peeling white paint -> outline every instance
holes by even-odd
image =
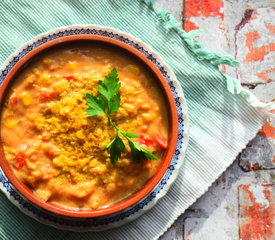
[[[254,89],[250,89],[250,91],[254,93],[260,100],[265,101],[273,101],[271,100],[275,98],[275,81],[274,82],[270,82],[267,84],[261,84],[257,85]],[[273,76],[275,80],[275,73],[275,72],[273,72]],[[274,146],[275,148],[275,145]]]
[[[272,163],[272,151],[275,152],[275,140],[270,138],[266,139],[259,135],[246,151],[247,156],[242,155],[234,163],[219,179],[209,190],[206,194],[199,199],[186,213],[181,216],[173,226],[160,240],[176,240],[180,239],[197,240],[240,240],[239,235],[240,220],[239,213],[242,204],[248,203],[247,196],[243,195],[244,199],[239,199],[239,185],[252,185],[250,191],[253,192],[257,202],[265,208],[269,206],[269,202],[264,196],[262,184],[275,184],[275,169],[272,169],[275,163]],[[266,23],[274,23],[274,6],[274,0],[224,0],[224,8],[220,9],[224,14],[224,23],[220,17],[193,17],[189,20],[193,21],[205,34],[200,37],[200,41],[206,50],[218,52],[235,56],[242,60],[247,52],[244,35],[248,31],[255,29],[263,36],[259,39],[253,42],[255,47],[259,47],[268,43],[274,42],[274,37],[267,28],[262,29]],[[265,61],[241,65],[239,72],[240,80],[245,83],[265,82],[256,76],[256,73],[262,72],[268,69],[274,68],[274,53],[269,53],[264,58]],[[248,89],[261,99],[269,101],[275,97],[275,81],[263,84],[259,84],[253,89]],[[235,50],[235,41],[236,33],[235,28],[242,20],[246,9],[257,9],[258,17],[245,25],[238,34],[237,39],[237,47]],[[245,172],[240,168],[240,164],[244,164],[247,159],[253,164],[258,164],[270,170],[264,170]],[[184,9],[173,10],[179,5],[176,1],[168,0],[155,0],[155,2],[162,2],[161,7],[168,8],[175,12],[175,16]],[[236,77],[236,70],[230,67],[226,66],[226,72],[232,76]],[[274,72],[267,73],[269,79],[274,79]],[[225,31],[219,28],[223,24]],[[270,188],[274,196],[274,187]]]
[[[222,54],[228,54],[227,48],[228,50],[227,44],[226,37],[223,30],[220,29],[221,26],[223,26],[223,22],[220,17],[208,17],[200,16],[198,17],[193,17],[189,18],[190,21],[195,22],[197,26],[200,26],[200,29],[204,29],[204,34],[199,37],[200,42],[202,43],[203,47],[209,51],[216,52],[218,52]]]
[[[266,28],[265,24],[275,25],[275,9],[267,8],[261,8],[254,11],[250,20],[237,32],[236,37],[236,43],[237,49],[236,56],[238,61],[243,62],[238,69],[238,75],[242,82],[249,83],[255,83],[259,82],[261,83],[266,82],[261,78],[257,74],[274,68],[275,51],[271,51],[265,54],[263,60],[261,60],[250,62],[245,62],[247,54],[252,52],[245,43],[246,43],[247,39],[247,34],[254,32],[259,34],[259,39],[254,38],[252,46],[256,49],[274,43],[274,35]],[[270,81],[275,80],[275,78],[270,78]]]
[[[255,202],[262,205],[264,209],[265,208],[268,208],[270,205],[269,201],[266,198],[263,192],[264,188],[265,189],[262,185],[258,185],[254,184],[256,185],[251,185],[250,184],[249,189],[253,194],[253,195],[255,198]]]

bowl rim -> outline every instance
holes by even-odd
[[[178,128],[178,119],[175,101],[169,86],[157,67],[142,54],[138,50],[127,44],[115,39],[99,35],[78,34],[80,35],[74,35],[66,36],[51,40],[33,49],[29,52],[17,62],[6,76],[0,88],[0,96],[1,106],[3,103],[3,98],[6,93],[8,88],[12,85],[12,80],[16,73],[31,59],[43,51],[55,46],[75,41],[81,41],[85,40],[90,41],[99,41],[118,46],[133,54],[143,62],[153,73],[156,77],[158,83],[164,91],[163,95],[167,98],[167,104],[169,107],[169,112],[171,116],[170,122],[171,128],[170,130],[171,134],[169,141],[170,148],[166,151],[162,166],[160,167],[158,171],[140,190],[133,194],[128,198],[122,200],[117,203],[114,203],[107,207],[94,210],[79,210],[79,211],[61,207],[61,206],[46,202],[34,195],[32,191],[16,178],[14,174],[10,168],[8,163],[5,159],[2,143],[0,145],[0,165],[3,171],[12,184],[18,191],[21,194],[28,199],[28,200],[41,208],[56,214],[64,216],[82,218],[89,218],[110,215],[125,210],[141,200],[149,194],[157,185],[164,175],[173,157],[177,142]]]

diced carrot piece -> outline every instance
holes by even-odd
[[[70,80],[74,80],[74,76],[72,75],[67,75],[69,76],[64,76],[65,79]]]
[[[11,96],[9,100],[10,105],[14,107],[15,106],[17,105],[18,101],[18,97],[16,96]]]
[[[52,91],[51,92],[49,91],[41,91],[40,93],[40,97],[39,95],[40,100],[44,102],[52,100],[57,96],[57,93],[56,93]]]
[[[153,141],[149,139],[145,138],[142,136],[140,136],[137,142],[140,146],[142,146],[147,147],[153,143]]]
[[[165,138],[160,134],[155,138],[157,144],[160,148],[165,149],[167,148],[167,139]]]
[[[13,165],[13,167],[19,170],[23,168],[25,165],[25,154],[21,152],[18,152],[15,157]]]

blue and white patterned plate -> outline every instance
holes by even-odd
[[[171,70],[158,54],[144,43],[131,35],[112,28],[95,25],[76,25],[56,29],[37,36],[25,44],[7,59],[0,70],[0,85],[9,72],[18,61],[29,52],[35,48],[46,42],[65,36],[83,34],[99,35],[109,37],[123,42],[135,48],[148,58],[161,72],[167,81],[173,94],[176,103],[178,115],[178,135],[176,149],[171,163],[163,177],[156,187],[144,198],[134,205],[123,211],[110,215],[100,217],[80,219],[79,218],[65,217],[51,213],[35,205],[28,201],[16,191],[3,172],[0,167],[0,188],[12,203],[16,205],[21,211],[42,223],[50,225],[60,229],[64,229],[76,231],[98,231],[118,226],[136,218],[149,209],[162,197],[165,195],[169,188],[176,178],[180,167],[182,166],[186,149],[188,142],[188,128],[187,107],[183,92],[175,76]]]

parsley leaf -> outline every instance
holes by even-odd
[[[136,162],[140,162],[140,160],[148,159],[157,160],[157,157],[151,152],[144,148],[140,146],[135,142],[129,139],[130,138],[138,138],[138,136],[134,134],[127,132],[124,131],[120,129],[118,129],[118,132],[122,134],[128,141],[131,151],[131,158]]]
[[[153,153],[146,149],[140,146],[135,142],[127,138],[131,151],[131,158],[136,162],[140,162],[142,160],[149,159],[156,160],[158,159]]]
[[[119,80],[116,67],[115,68],[111,70],[111,72],[107,75],[109,76],[105,76],[103,82],[101,79],[99,82],[98,90],[100,94],[102,94],[108,101],[109,102],[116,94],[117,96],[118,91],[121,86],[121,83],[119,83]]]
[[[108,103],[109,110],[109,114],[111,114],[117,111],[120,105],[120,93],[118,92],[115,96],[114,95]]]
[[[111,119],[110,115],[118,110],[120,105],[120,94],[119,90],[121,86],[121,82],[120,84],[116,68],[113,68],[107,77],[106,75],[103,81],[99,80],[98,91],[100,94],[99,98],[87,92],[86,97],[87,104],[89,108],[85,110],[89,117],[94,116],[98,114],[104,114],[107,116],[109,124],[110,124],[115,128],[116,132],[116,136],[112,140],[103,150],[104,151],[109,150],[110,154],[110,159],[113,164],[115,164],[121,156],[122,154],[126,152],[126,148],[124,142],[119,136],[120,133],[124,138],[126,138],[129,144],[131,151],[131,157],[133,161],[138,162],[144,159],[151,159],[156,160],[157,158],[153,153],[144,148],[140,146],[129,138],[138,138],[138,136],[134,134],[126,132],[116,127],[116,123]]]
[[[98,90],[99,92],[106,100],[108,108],[107,113],[109,115],[117,111],[120,105],[120,97],[119,88],[121,87],[121,83],[119,83],[119,80],[117,70],[116,68],[115,68],[111,70],[111,72],[107,75],[109,76],[105,76],[103,81],[101,80],[99,80]]]
[[[115,164],[120,156],[121,156],[121,154],[126,152],[126,148],[124,143],[121,138],[117,135],[116,136],[103,150],[104,151],[110,149],[110,159],[113,164]]]
[[[105,99],[101,96],[97,98],[91,94],[87,93],[86,95],[86,99],[87,103],[90,108],[89,108],[85,110],[89,117],[99,114],[105,114],[106,104]]]
[[[125,138],[129,137],[127,138],[137,138],[140,136],[127,132],[126,132],[120,129],[118,129],[119,133],[121,133]]]

